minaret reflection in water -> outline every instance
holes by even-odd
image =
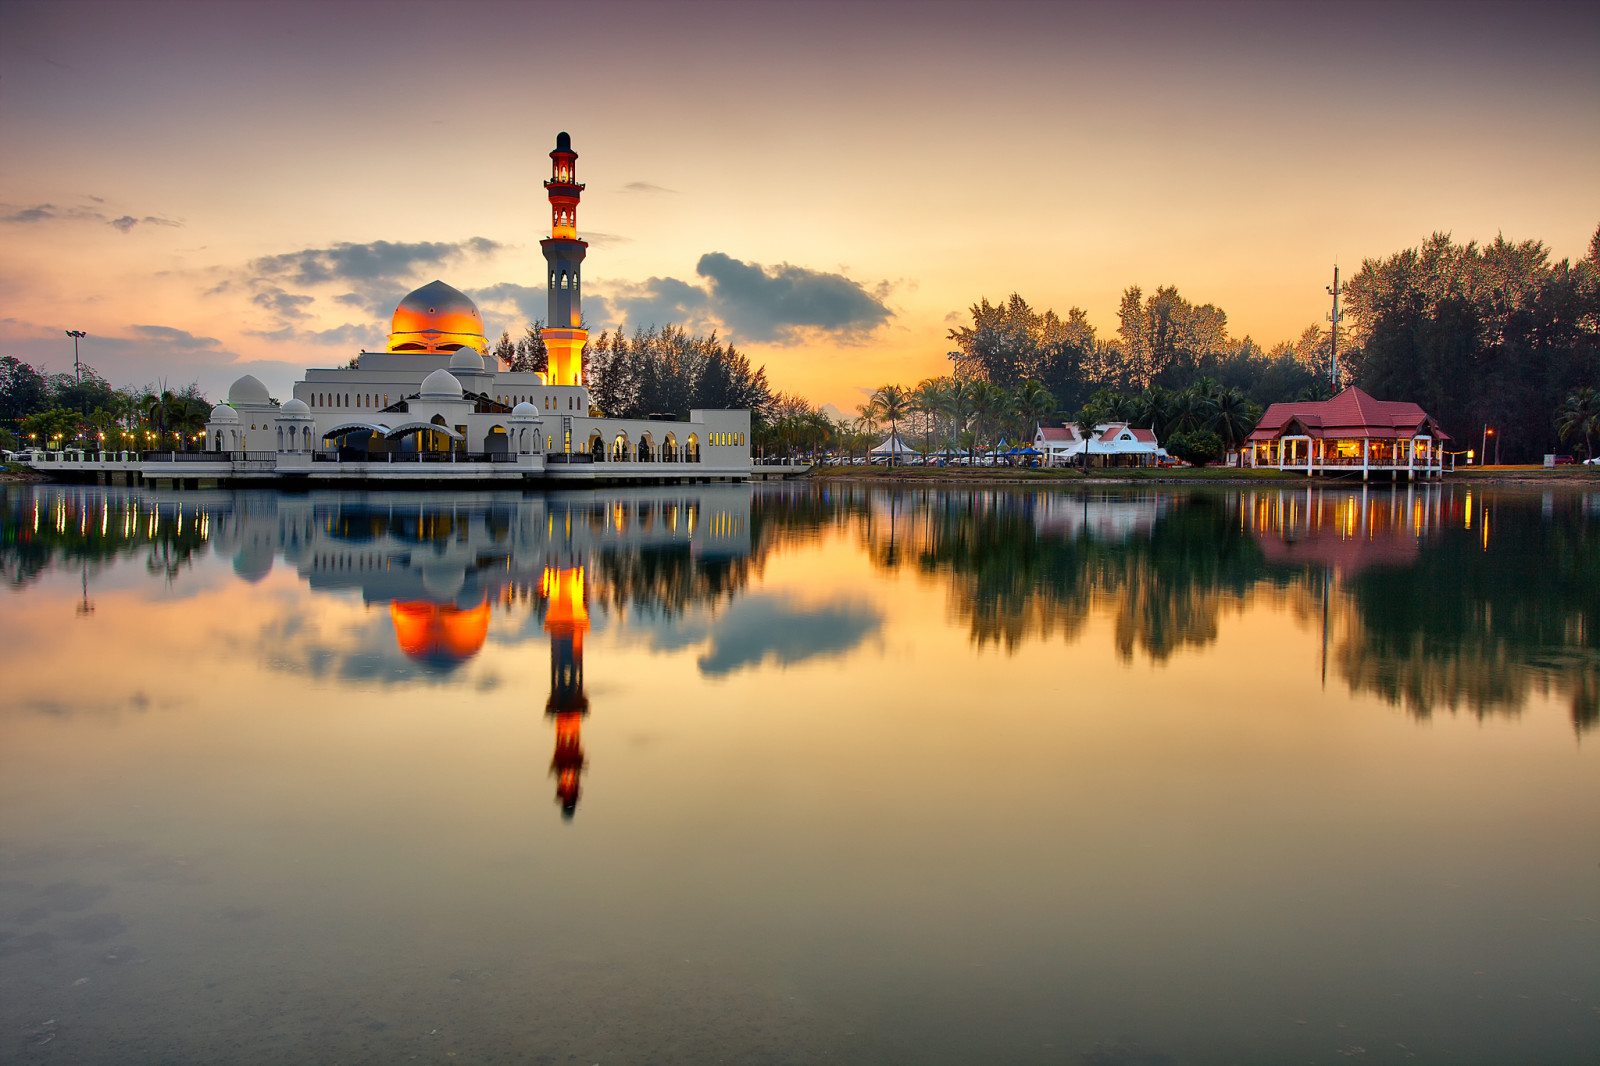
[[[570,820],[575,813],[580,791],[580,778],[585,762],[581,741],[581,722],[588,712],[589,704],[584,689],[583,664],[583,639],[589,625],[585,595],[584,567],[580,566],[546,568],[541,581],[541,591],[547,602],[544,630],[550,635],[551,679],[545,714],[555,719],[556,735],[551,771],[557,780],[557,795],[564,819]]]

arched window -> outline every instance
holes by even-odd
[[[302,451],[310,451],[311,447],[311,435],[309,427],[305,427],[302,432]]]
[[[277,444],[277,450],[280,452],[284,451],[284,432],[282,426],[278,426],[276,430]]]

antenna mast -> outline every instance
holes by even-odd
[[[1339,385],[1339,373],[1337,357],[1339,322],[1342,317],[1338,306],[1340,292],[1339,269],[1336,263],[1334,269],[1333,286],[1326,288],[1332,297],[1332,312],[1328,317],[1331,324],[1331,386],[1337,392]]]

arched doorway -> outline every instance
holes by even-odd
[[[660,455],[663,462],[672,462],[678,460],[676,439],[674,434],[668,433],[663,442]]]
[[[701,458],[700,455],[699,444],[697,435],[691,434],[687,441],[685,449],[685,462],[699,462]]]
[[[590,441],[589,448],[593,461],[597,462],[601,462],[605,460],[605,445],[602,437],[596,432]]]
[[[654,460],[653,443],[648,433],[641,437],[635,450],[635,462],[650,462]]]

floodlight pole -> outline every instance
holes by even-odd
[[[66,335],[72,337],[74,341],[74,367],[75,381],[81,383],[81,370],[79,358],[79,340],[87,336],[86,331],[76,330],[65,330]]]

